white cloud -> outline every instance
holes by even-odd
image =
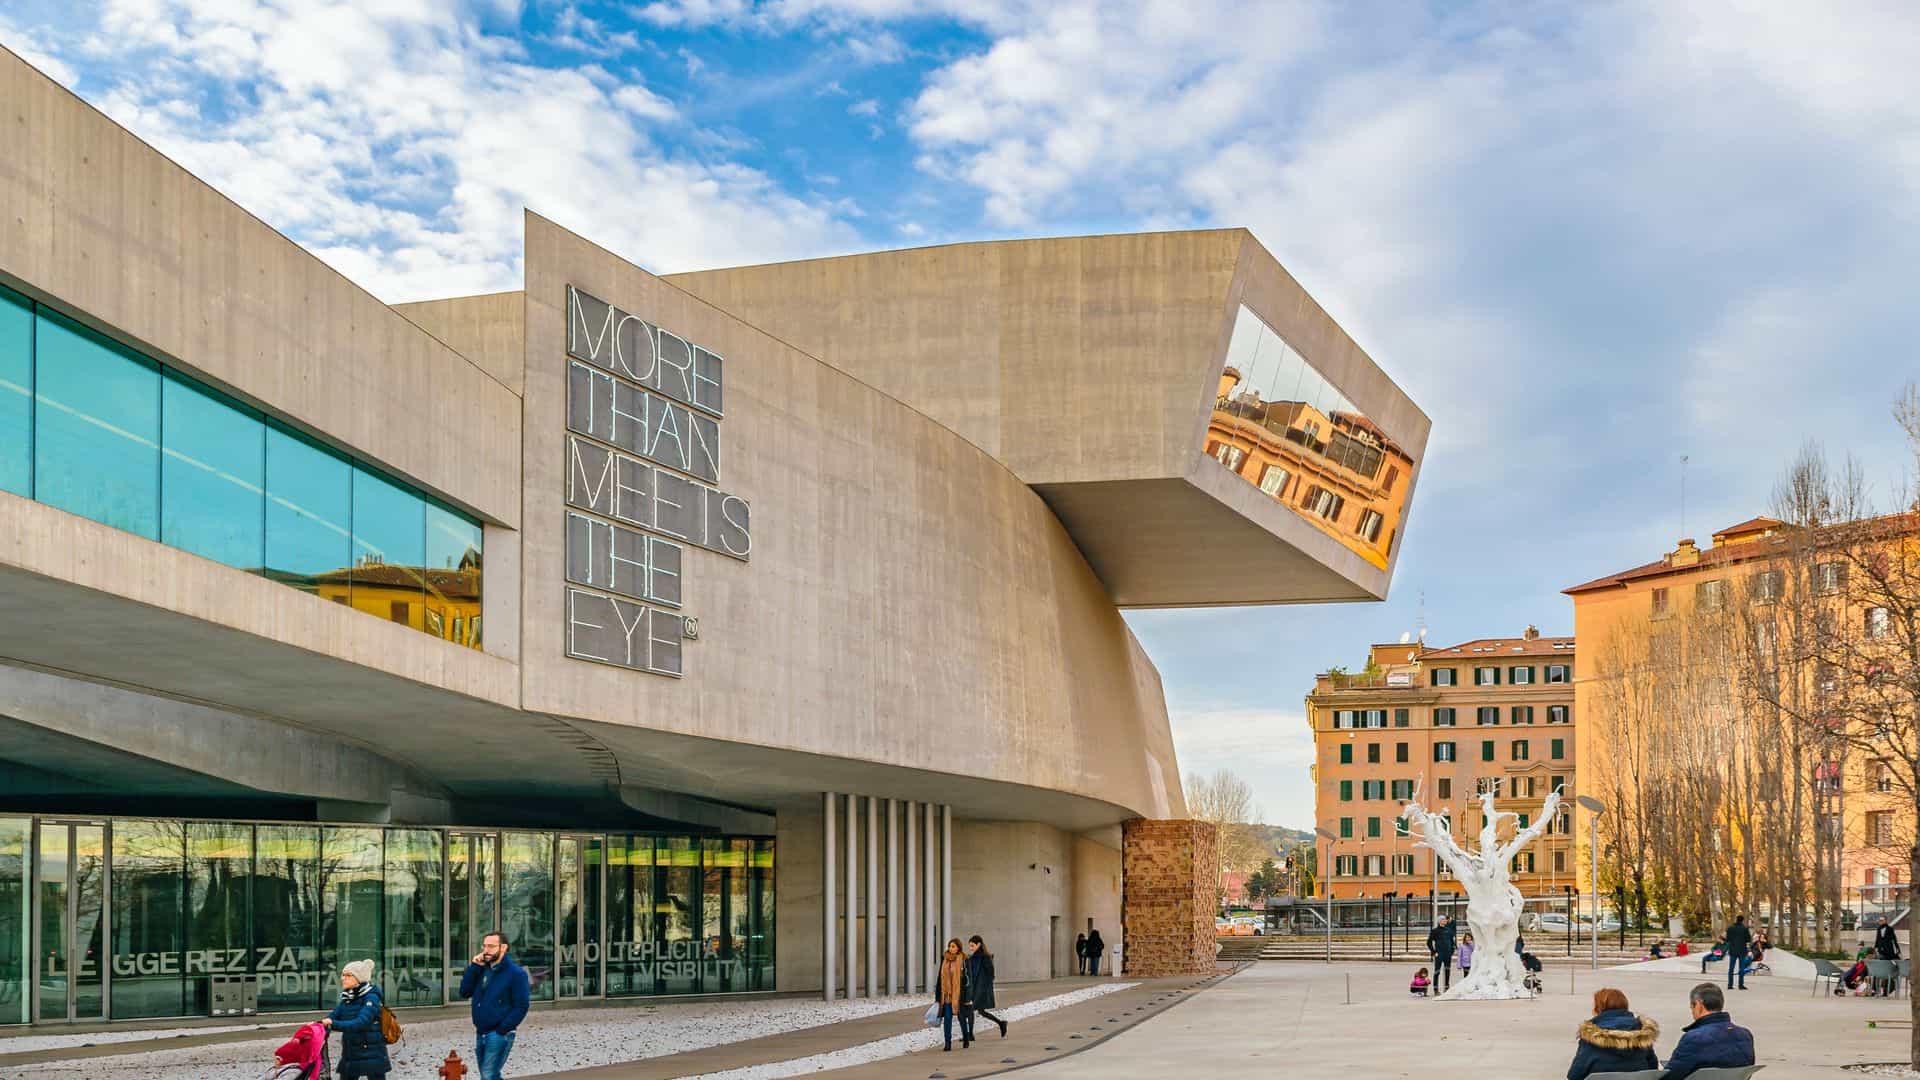
[[[78,77],[74,68],[54,54],[43,47],[37,37],[0,16],[0,41],[31,65],[62,85],[72,89]]]
[[[629,74],[617,77],[603,67],[547,68],[526,62],[517,43],[483,33],[472,10],[451,0],[377,8],[347,3],[207,3],[184,0],[110,0],[86,46],[86,67],[106,88],[93,96],[109,114],[267,221],[310,246],[341,271],[388,300],[517,287],[523,205],[585,232],[626,256],[659,271],[821,254],[854,245],[842,205],[795,198],[757,170],[673,151],[648,136],[647,126],[676,121],[676,107]],[[605,33],[576,19],[575,33]]]
[[[850,115],[871,117],[877,116],[880,110],[880,104],[877,99],[868,98],[858,101],[848,106],[847,111]]]
[[[1262,707],[1219,706],[1172,710],[1171,720],[1176,752],[1183,774],[1209,774],[1227,768],[1249,783],[1266,822],[1308,829],[1313,821],[1313,790],[1306,771],[1313,761],[1313,741],[1303,713]]]

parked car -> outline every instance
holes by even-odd
[[[1248,933],[1257,936],[1264,935],[1264,926],[1260,918],[1255,916],[1239,916],[1230,920],[1237,928],[1244,928],[1239,932]]]
[[[1533,914],[1525,925],[1527,930],[1540,932],[1569,933],[1572,925],[1566,914],[1555,912]],[[1584,929],[1588,920],[1580,919],[1578,924]]]

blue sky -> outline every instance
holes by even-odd
[[[1565,5],[961,0],[662,0],[611,4],[546,0],[274,0],[17,0],[0,7],[0,40],[388,301],[518,287],[519,208],[531,206],[659,272],[956,240],[1217,225],[1247,225],[1435,420],[1392,597],[1385,604],[1139,613],[1129,617],[1163,673],[1184,767],[1232,766],[1252,781],[1269,820],[1301,826],[1312,815],[1302,697],[1314,673],[1413,628],[1423,605],[1434,642],[1572,627],[1565,586],[1667,551],[1680,533],[1678,457],[1690,455],[1686,530],[1697,537],[1766,509],[1772,478],[1804,439],[1860,456],[1882,499],[1892,498],[1907,462],[1888,413],[1898,386],[1919,374],[1920,158],[1920,8],[1861,0],[1838,8],[1726,0]]]

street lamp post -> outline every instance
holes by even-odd
[[[1606,805],[1599,800],[1587,795],[1578,795],[1575,800],[1590,813],[1590,840],[1592,925],[1590,929],[1591,957],[1591,970],[1598,971],[1598,947],[1597,938],[1599,922],[1598,913],[1599,900],[1598,883],[1598,866],[1597,827],[1599,816],[1606,812]]]
[[[1332,910],[1332,873],[1334,864],[1333,843],[1337,838],[1329,829],[1316,826],[1316,834],[1325,840],[1327,857],[1321,868],[1321,884],[1325,893],[1325,916],[1326,962],[1331,964],[1332,928],[1331,918]]]
[[[1391,908],[1394,900],[1398,895],[1396,891],[1388,891],[1383,895],[1382,902],[1383,960],[1392,960],[1392,936],[1393,932]]]
[[[1577,936],[1577,889],[1570,885],[1566,885],[1561,888],[1566,895],[1569,926],[1567,941],[1568,956],[1571,957],[1574,940]]]

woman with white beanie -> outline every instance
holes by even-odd
[[[339,1002],[323,1022],[331,1030],[342,1034],[342,1051],[337,1071],[342,1080],[386,1077],[391,1067],[381,1023],[383,1004],[380,990],[373,982],[374,963],[371,958],[347,963],[340,972],[342,989]]]

